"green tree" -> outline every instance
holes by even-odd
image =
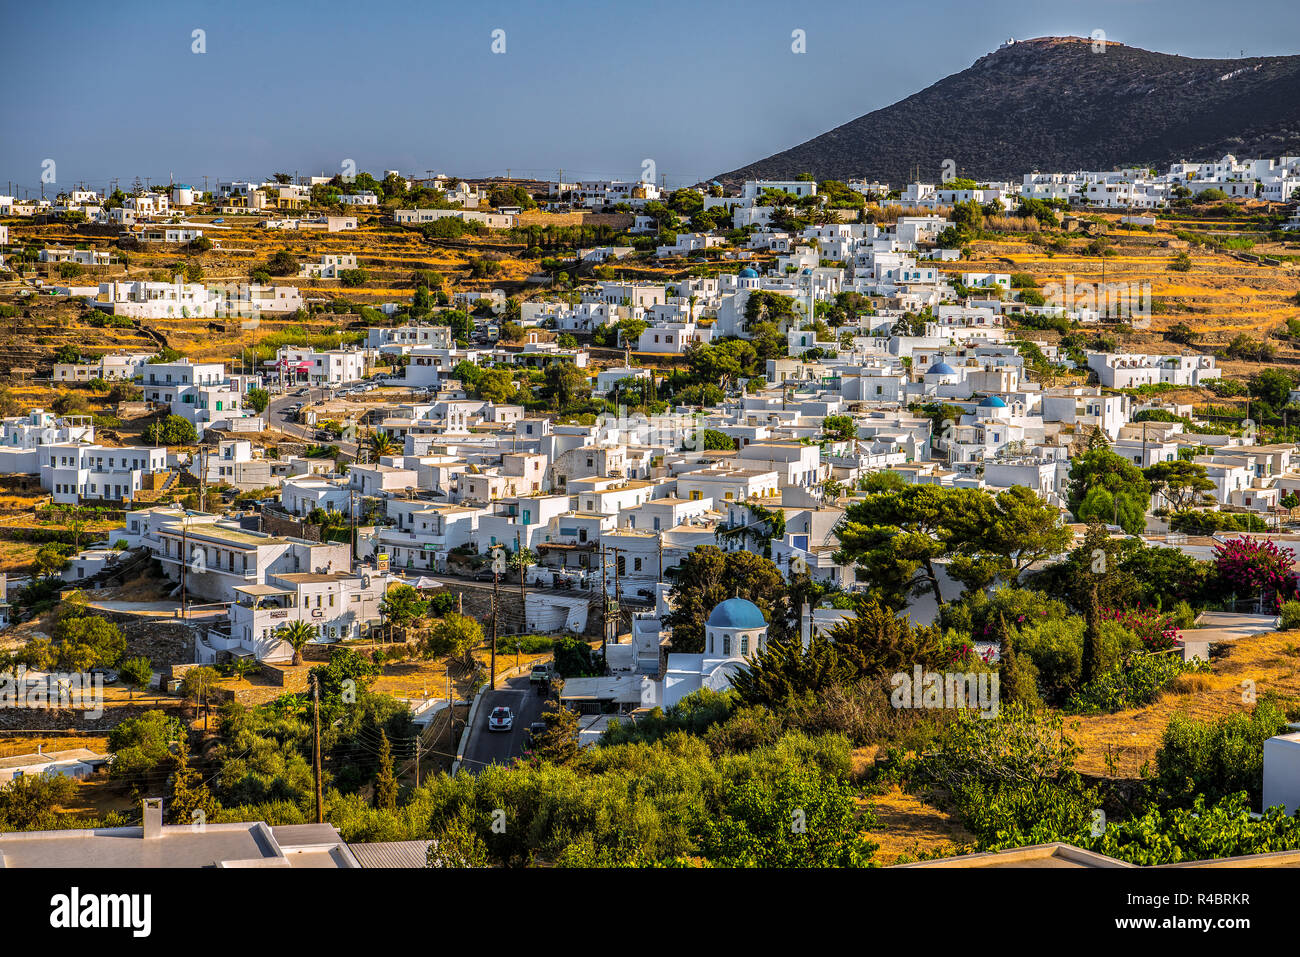
[[[245,396],[245,404],[259,414],[265,412],[270,400],[270,394],[266,389],[256,388],[249,389]]]
[[[1162,494],[1174,511],[1181,511],[1214,500],[1211,494],[1216,487],[1214,482],[1207,477],[1207,468],[1203,465],[1181,459],[1167,462],[1158,462],[1142,471],[1155,493]]]
[[[545,730],[539,732],[532,738],[532,749],[534,756],[540,760],[562,765],[571,761],[579,754],[578,740],[579,722],[577,713],[564,706],[556,699],[552,698],[547,703],[542,716],[546,726]]]
[[[704,450],[736,450],[736,441],[732,437],[716,429],[704,429],[701,436]]]
[[[478,621],[468,616],[455,612],[448,612],[430,627],[424,643],[424,654],[429,657],[446,657],[465,660],[469,658],[473,650],[483,644],[484,636],[482,627]],[[396,586],[394,592],[398,588],[410,586]]]
[[[126,637],[115,623],[96,615],[63,618],[56,624],[54,631],[57,654],[57,665],[62,670],[73,672],[87,671],[95,667],[111,667],[117,664],[126,650]]]
[[[991,496],[990,508],[980,516],[981,522],[962,525],[950,541],[949,574],[969,590],[984,588],[999,580],[1014,585],[1027,570],[1038,564],[1063,553],[1072,542],[1072,531],[1062,522],[1058,508],[1046,502],[1026,486],[1013,486]]]
[[[120,679],[131,689],[132,695],[136,691],[141,691],[148,686],[152,678],[152,666],[150,660],[143,656],[133,656],[122,661],[119,670]]]
[[[380,604],[380,614],[389,625],[408,626],[427,615],[428,611],[428,603],[421,598],[415,588],[409,585],[399,584],[391,587]]]
[[[367,438],[367,445],[371,461],[378,462],[381,457],[395,454],[397,450],[394,440],[388,433],[380,431],[372,431]]]
[[[69,803],[76,793],[78,785],[74,779],[57,774],[26,775],[0,787],[0,832],[40,830],[53,830],[65,825],[65,819],[58,809]]]
[[[181,445],[191,445],[197,442],[197,431],[193,424],[181,416],[169,414],[163,421],[152,423],[144,429],[143,436],[146,441],[156,445],[176,446]]]
[[[170,746],[187,733],[181,721],[160,710],[149,710],[138,717],[122,720],[109,734],[108,747],[115,757],[109,768],[110,778],[117,780],[139,780],[142,775],[156,768],[171,756]]]
[[[828,437],[842,441],[848,441],[856,438],[857,430],[853,417],[848,415],[832,415],[824,418],[822,425],[823,431]]]
[[[1277,369],[1264,369],[1249,377],[1248,386],[1251,395],[1266,402],[1273,408],[1280,408],[1287,404],[1290,393],[1295,387],[1295,382],[1292,376],[1285,371]]]
[[[1145,518],[1150,502],[1151,487],[1141,469],[1127,459],[1098,444],[1073,460],[1069,474],[1068,497],[1070,509],[1080,521],[1098,521],[1118,524],[1129,534],[1139,534],[1145,527]]]
[[[536,553],[526,547],[509,553],[508,566],[514,569],[520,581],[525,577],[527,568],[535,565],[539,562]]]
[[[866,866],[878,846],[866,839],[862,831],[876,823],[869,811],[858,813],[853,788],[814,767],[782,768],[770,781],[752,775],[728,782],[723,793],[721,814],[704,818],[701,840],[703,851],[714,866],[805,868]]]
[[[170,783],[170,792],[166,804],[169,821],[173,824],[187,824],[202,823],[215,816],[218,806],[210,790],[198,772],[190,766],[188,734],[183,733],[179,736]]]
[[[49,543],[38,548],[32,563],[33,570],[36,575],[54,579],[70,566],[71,562],[64,550],[68,547],[57,543]]]
[[[977,540],[980,530],[992,524],[993,499],[980,490],[911,484],[898,492],[871,494],[849,506],[839,530],[841,547],[835,561],[858,565],[879,600],[893,608],[903,608],[913,596],[928,590],[940,607],[944,603],[935,562]],[[969,554],[965,574],[974,578],[978,566]],[[980,576],[988,577],[987,569]]]
[[[375,780],[375,790],[374,797],[376,809],[392,813],[396,811],[397,799],[397,781],[394,771],[391,747],[386,732],[380,730],[379,768]]]
[[[211,692],[221,680],[221,675],[214,668],[207,666],[200,666],[187,670],[181,680],[180,691],[181,697],[195,705],[196,714],[199,707],[203,707],[205,730],[207,725],[207,717]]]
[[[1021,657],[1016,648],[1017,637],[1007,626],[1004,615],[998,612],[996,630],[991,637],[999,644],[999,696],[1002,701],[1032,707],[1040,704],[1032,663]]]
[[[586,373],[570,361],[553,362],[546,367],[542,389],[542,394],[548,401],[554,410],[563,411],[576,402],[589,397],[591,392],[591,379]]]

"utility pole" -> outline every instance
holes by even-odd
[[[182,619],[186,614],[186,594],[188,557],[187,554],[187,534],[188,516],[182,518],[182,529],[180,563],[181,563],[181,603]]]
[[[526,606],[526,585],[525,581],[526,571],[522,553],[521,530],[517,530],[516,536],[517,542],[516,556],[518,563],[520,582],[521,616],[519,635],[527,631]]]
[[[607,567],[606,548],[602,541],[601,548],[602,586],[602,655],[605,654],[605,647],[608,641],[609,633],[609,599],[607,587]]]
[[[313,770],[315,782],[316,814],[316,823],[324,824],[323,809],[323,799],[321,773],[320,734],[319,695],[319,679],[313,674],[312,679],[313,703]]]
[[[658,583],[662,583],[664,579],[663,558],[663,533],[660,529],[657,536],[658,560]]]
[[[495,659],[498,634],[499,600],[499,573],[494,560],[493,578],[492,623],[492,628],[490,658],[490,688],[495,690]]]
[[[357,548],[356,525],[355,502],[354,498],[356,490],[349,487],[349,502],[352,550],[352,559],[355,560]]]

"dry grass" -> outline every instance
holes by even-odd
[[[108,742],[108,735],[64,735],[16,734],[0,736],[0,758],[32,753],[41,748],[47,752],[85,748],[100,754],[107,754]]]
[[[31,543],[6,541],[0,541],[0,572],[8,574],[25,574],[30,570],[40,545]]]
[[[1042,287],[1052,283],[1064,284],[1068,275],[1077,283],[1149,283],[1156,313],[1148,330],[1124,337],[1125,348],[1168,349],[1159,331],[1181,321],[1203,335],[1208,346],[1220,346],[1239,332],[1263,334],[1300,315],[1300,309],[1292,299],[1300,272],[1294,264],[1265,268],[1204,247],[1188,249],[1193,264],[1190,272],[1171,272],[1168,267],[1180,250],[1160,245],[1173,238],[1172,227],[1161,226],[1155,233],[1113,231],[1105,238],[1114,254],[1103,257],[1082,255],[1091,238],[1080,234],[1050,234],[1065,241],[1065,249],[1055,251],[1015,237],[973,242],[971,259],[941,267],[952,273],[984,271],[1029,273]],[[1258,367],[1252,364],[1241,371],[1256,371]],[[1284,251],[1295,255],[1295,245]],[[1286,351],[1286,343],[1274,342]]]
[[[372,691],[405,698],[446,698],[448,671],[446,659],[408,659],[383,665],[383,675],[373,683]],[[469,690],[467,674],[461,668],[452,668],[453,689],[456,697],[464,697]],[[550,652],[532,655],[520,653],[517,660],[519,666],[526,671],[533,663],[549,659]],[[508,669],[516,668],[516,655],[497,653],[497,672],[499,676]],[[478,651],[474,656],[486,669],[489,665],[491,655],[486,651]]]
[[[878,821],[877,829],[870,832],[870,838],[881,846],[873,858],[876,862],[887,865],[899,862],[900,858],[916,858],[926,855],[952,855],[975,843],[975,837],[949,814],[924,802],[915,794],[903,791],[895,786],[882,794],[863,799],[861,803],[875,814]]]
[[[1153,760],[1169,718],[1178,712],[1200,720],[1212,720],[1235,713],[1248,713],[1253,707],[1253,699],[1270,694],[1290,703],[1300,700],[1300,659],[1294,652],[1297,633],[1273,632],[1240,639],[1224,645],[1225,655],[1212,662],[1212,672],[1184,675],[1174,681],[1160,698],[1150,706],[1106,715],[1075,717],[1067,720],[1070,735],[1083,750],[1076,764],[1081,772],[1108,777],[1137,778],[1142,765]]]

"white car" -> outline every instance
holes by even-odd
[[[488,731],[510,731],[513,726],[513,712],[507,707],[502,706],[493,709],[489,716],[488,725]]]

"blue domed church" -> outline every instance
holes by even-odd
[[[705,625],[705,656],[737,657],[746,658],[761,651],[766,639],[768,625],[757,605],[746,599],[735,597],[722,602],[713,609]]]
[[[703,688],[721,692],[731,686],[731,676],[748,665],[748,661],[766,647],[768,623],[759,607],[747,599],[735,597],[716,605],[705,622],[704,651],[698,654],[672,653],[668,654],[659,703],[664,707],[670,707],[686,696]]]

